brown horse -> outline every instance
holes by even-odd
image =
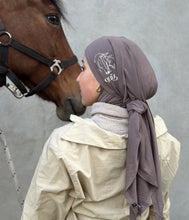
[[[16,74],[16,75],[29,89],[33,89],[38,85],[46,78],[47,78],[50,72],[56,75],[50,83],[40,90],[36,90],[36,93],[43,99],[54,102],[57,107],[57,114],[60,119],[65,120],[69,120],[70,113],[79,115],[84,114],[85,108],[81,103],[79,87],[76,81],[76,79],[81,70],[77,60],[71,58],[75,58],[65,36],[60,21],[62,17],[65,22],[64,13],[59,0],[0,0],[0,18],[4,27],[6,32],[0,33],[0,49],[6,46],[3,44],[8,44],[10,39],[6,39],[11,36],[15,41],[11,41],[12,44],[19,42],[27,47],[23,49],[31,48],[34,53],[40,54],[43,60],[43,56],[52,62],[49,66],[42,62],[27,54],[18,49],[20,45],[15,46],[11,44],[8,48],[8,53],[7,68]],[[57,60],[63,61],[72,59],[71,63],[63,69],[58,65],[53,66],[55,58]],[[0,82],[0,87],[6,84],[5,78],[1,77]]]

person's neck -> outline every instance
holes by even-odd
[[[103,129],[120,135],[124,135],[128,133],[128,114],[127,109],[114,105],[106,103],[101,102],[97,102],[93,104],[91,108],[91,118],[97,125]]]

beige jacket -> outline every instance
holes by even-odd
[[[124,191],[125,187],[126,157],[126,149],[127,137],[115,134],[104,130],[99,127],[90,119],[84,119],[71,115],[72,123],[55,130],[46,143],[26,197],[22,218],[24,220],[106,220],[129,220],[129,206],[125,198]],[[164,203],[164,219],[169,219],[169,210],[170,206],[169,195],[169,188],[175,176],[178,166],[180,147],[179,142],[167,132],[167,129],[162,119],[156,115],[155,122],[159,152],[162,174],[163,195]],[[149,220],[155,219],[152,207],[149,207],[142,216],[136,219]]]

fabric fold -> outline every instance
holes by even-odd
[[[154,206],[159,213],[161,213],[163,209],[163,205],[158,206],[158,202],[162,200],[159,194],[161,194],[161,176],[159,168],[159,162],[158,158],[157,145],[155,139],[155,134],[153,118],[147,103],[139,100],[135,100],[127,103],[127,109],[129,113],[129,118],[128,137],[129,135],[128,143],[126,167],[127,167],[126,178],[126,197],[128,201],[131,206],[131,215],[136,216],[137,212],[141,213],[150,205],[151,199]],[[161,220],[162,215],[156,218]]]

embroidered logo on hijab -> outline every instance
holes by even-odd
[[[112,81],[117,81],[118,79],[118,78],[115,74],[114,72],[113,74],[113,70],[115,70],[115,63],[113,55],[108,52],[104,53],[100,53],[96,54],[94,59],[94,63],[96,63],[98,70],[102,73],[104,73],[108,76],[103,80],[108,83]]]

